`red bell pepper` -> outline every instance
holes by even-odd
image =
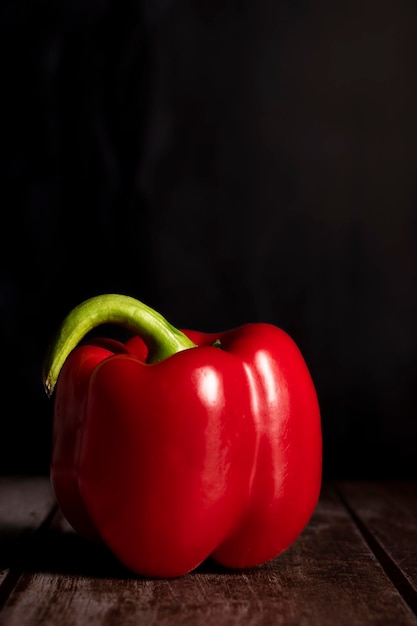
[[[258,323],[215,334],[176,330],[160,315],[132,297],[108,294],[91,298],[73,309],[63,322],[47,356],[43,377],[46,391],[50,397],[55,389],[51,469],[51,480],[58,504],[67,520],[80,535],[104,543],[126,567],[139,574],[157,577],[174,577],[190,571],[208,557],[229,568],[244,568],[259,565],[279,555],[300,535],[315,509],[321,485],[322,447],[319,405],[313,382],[299,349],[284,331],[271,324]],[[120,324],[135,333],[124,343],[110,339],[92,339],[90,331],[100,324]]]

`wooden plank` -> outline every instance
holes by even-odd
[[[208,562],[187,576],[170,580],[144,579],[133,575],[118,564],[106,550],[82,540],[58,517],[50,532],[35,536],[26,569],[0,614],[0,626],[74,626],[87,623],[93,626],[131,625],[190,626],[284,625],[289,626],[357,626],[375,624],[399,626],[417,625],[417,619],[389,580],[338,497],[326,486],[311,522],[297,541],[282,555],[264,566],[242,572],[225,571]]]
[[[48,477],[43,476],[37,477],[10,477],[2,476],[0,480],[0,585],[4,582],[18,555],[22,538],[35,531],[50,513],[55,506],[55,501]]]
[[[389,556],[385,566],[391,572],[392,578],[397,576],[399,585],[406,586],[407,581],[411,589],[405,590],[413,607],[417,610],[417,482],[395,482],[358,482],[340,483],[338,487],[347,505],[351,508],[353,515],[357,517],[370,535],[372,544],[372,537],[377,542],[373,548],[378,552],[379,546]],[[404,575],[405,581],[401,581],[395,567]]]

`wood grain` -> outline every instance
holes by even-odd
[[[43,477],[33,477],[18,476],[14,477],[0,477],[0,584],[3,583],[16,559],[21,548],[23,540],[31,533],[37,530],[55,507],[55,502],[49,481]]]
[[[294,544],[281,556],[259,568],[234,572],[224,570],[209,561],[187,576],[170,580],[153,580],[135,576],[120,565],[105,548],[86,542],[78,537],[57,513],[48,528],[31,535],[21,562],[22,572],[0,612],[0,626],[75,626],[85,624],[96,626],[136,625],[187,626],[287,625],[292,626],[356,626],[367,625],[400,626],[417,625],[417,617],[379,562],[357,525],[350,509],[330,486],[325,486],[316,510],[306,529]],[[359,507],[368,497],[366,490],[363,501],[353,485],[345,484],[343,493],[354,508],[353,495],[357,495]],[[403,525],[414,509],[398,496],[397,509],[403,511]],[[406,539],[398,547],[406,560],[408,571],[412,572],[416,563],[414,558],[407,558]],[[375,490],[375,500],[367,509],[382,507]],[[44,496],[44,508],[47,512],[51,502]],[[13,515],[11,507],[8,514],[13,527]],[[390,534],[392,546],[396,545],[394,536]],[[39,494],[46,487],[38,484]],[[403,497],[407,501],[409,494],[405,491]]]

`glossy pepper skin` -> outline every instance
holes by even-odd
[[[45,362],[44,383],[49,396],[55,390],[51,472],[52,483],[59,506],[73,528],[87,538],[104,542],[124,565],[138,574],[156,577],[175,577],[191,571],[208,557],[229,568],[244,568],[259,565],[279,555],[301,534],[316,506],[321,486],[322,450],[320,415],[316,392],[305,361],[292,339],[282,330],[268,323],[248,324],[230,331],[213,334],[173,329],[161,316],[133,298],[110,293],[82,303],[65,319]],[[135,333],[124,344],[110,339],[80,340],[91,328],[106,322],[121,324]]]

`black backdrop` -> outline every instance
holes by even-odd
[[[154,1],[47,0],[37,3],[10,0],[1,4],[2,86],[1,147],[5,161],[1,188],[2,228],[0,291],[1,303],[3,404],[0,439],[0,469],[4,472],[44,472],[48,471],[52,408],[40,384],[42,360],[51,334],[66,313],[86,297],[105,292],[127,293],[149,303],[176,325],[217,331],[249,321],[268,321],[283,327],[298,342],[313,375],[321,404],[327,477],[416,477],[417,201],[417,4],[411,0],[273,1],[164,0]]]

